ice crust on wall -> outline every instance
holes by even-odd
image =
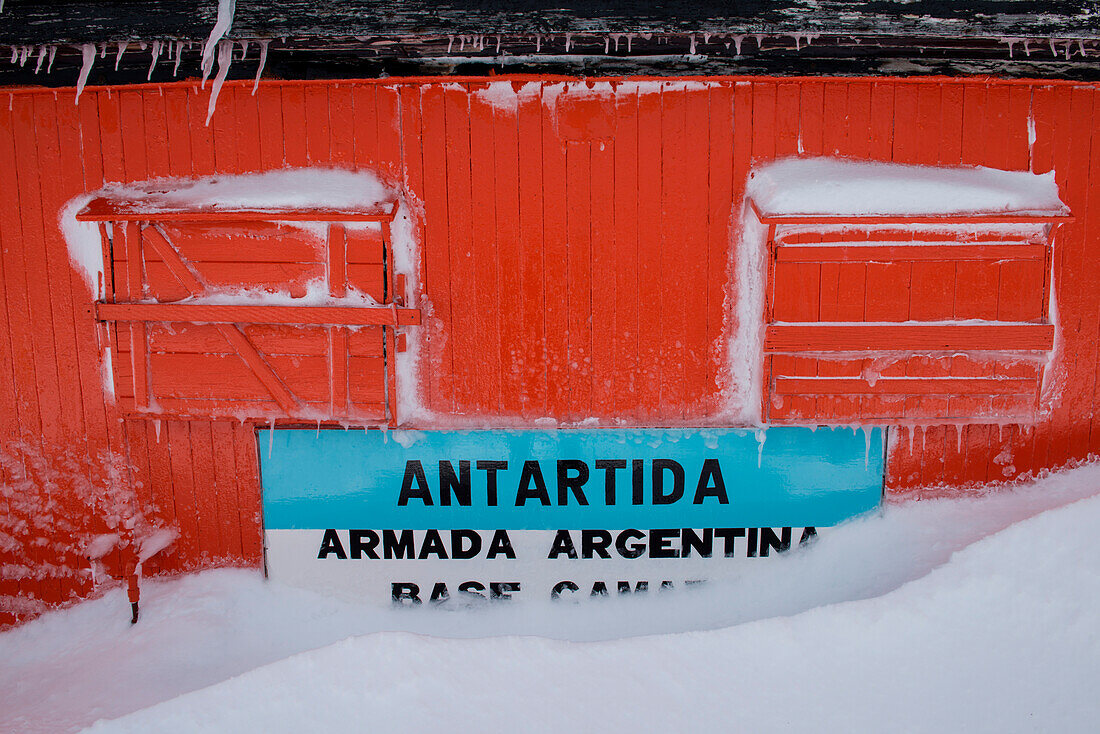
[[[815,157],[782,159],[755,169],[750,176],[746,192],[765,213],[781,215],[809,214],[836,215],[959,215],[989,213],[1069,213],[1060,199],[1053,171],[1043,174],[978,167],[939,167]]]

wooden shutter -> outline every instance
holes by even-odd
[[[389,227],[397,209],[393,201],[372,211],[151,211],[127,202],[100,198],[90,202],[77,219],[101,222],[107,297],[96,305],[96,318],[107,325],[116,398],[127,416],[199,418],[228,417],[276,421],[325,421],[396,424],[396,351],[401,345],[397,329],[421,323],[419,311],[405,306],[404,276],[395,275]],[[323,303],[298,304],[310,284],[323,283]],[[369,296],[375,303],[346,299],[350,290]]]
[[[980,217],[779,217],[756,212],[768,228],[768,272],[765,319],[763,414],[770,423],[826,423],[949,420],[986,421],[1032,419],[1038,409],[1042,375],[1056,333],[1048,312],[1052,229],[1070,217],[993,215]]]

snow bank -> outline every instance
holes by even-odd
[[[747,193],[765,213],[780,215],[915,215],[1001,213],[1032,214],[1069,213],[1059,198],[1054,172],[1042,174],[977,167],[941,167],[823,158],[785,158],[755,169],[750,176]]]
[[[0,635],[0,731],[72,732],[98,719],[134,715],[93,727],[93,731],[315,731],[337,721],[369,721],[413,731],[457,725],[460,730],[554,730],[585,722],[606,731],[782,730],[873,731],[899,727],[907,731],[1089,730],[1100,711],[1094,691],[1100,683],[1100,558],[1093,528],[1100,519],[1100,463],[1005,492],[887,506],[883,513],[824,533],[812,547],[746,573],[734,584],[645,597],[586,600],[577,604],[530,603],[446,612],[429,609],[373,610],[262,581],[256,572],[224,569],[164,582],[144,582],[141,623],[131,629],[122,589]],[[545,635],[555,640],[501,635]]]

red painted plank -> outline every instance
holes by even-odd
[[[218,529],[222,553],[227,557],[234,560],[243,558],[242,533],[240,518],[240,503],[234,446],[234,427],[229,421],[218,421],[211,424],[211,433],[213,453],[213,487],[216,494],[216,506],[218,522]]]
[[[305,105],[305,91],[303,87],[295,85],[287,85],[280,88],[282,100],[283,142],[285,164],[289,167],[301,167],[309,165],[310,160],[307,145],[307,123]]]
[[[260,493],[259,456],[254,426],[247,424],[238,424],[233,427],[234,438],[235,466],[237,480],[238,512],[241,531],[242,551],[245,559],[257,565],[262,562],[262,530]]]
[[[543,219],[542,157],[544,148],[542,136],[542,86],[534,81],[519,88],[518,94],[519,198],[519,284],[521,296],[521,330],[524,340],[511,343],[509,347],[525,352],[520,373],[522,414],[527,418],[544,416],[549,414],[548,379],[549,353],[547,349],[547,331],[543,313],[546,308],[546,291],[543,284],[543,258],[544,252]]]
[[[505,103],[492,105],[493,188],[498,267],[498,300],[496,305],[499,322],[499,338],[495,341],[500,369],[500,411],[505,415],[519,416],[523,414],[526,402],[524,373],[529,369],[527,362],[537,360],[538,355],[521,345],[533,345],[530,333],[524,331],[523,312],[526,295],[523,288],[523,263],[521,230],[523,221],[520,172],[521,168],[520,128],[518,95]]]
[[[97,319],[104,321],[176,321],[196,323],[256,323],[302,325],[384,325],[396,323],[403,326],[420,324],[420,313],[419,309],[380,307],[288,306],[258,306],[205,304],[135,303],[97,303],[96,308]]]
[[[568,141],[566,145],[566,204],[565,209],[566,231],[566,264],[564,285],[565,315],[565,350],[562,367],[564,390],[569,399],[562,406],[564,419],[579,420],[591,415],[592,381],[592,335],[589,317],[594,316],[592,299],[591,184],[591,143]]]
[[[303,88],[304,100],[305,134],[305,145],[307,161],[312,165],[326,164],[330,162],[331,155],[329,113],[329,89],[327,85],[311,85]]]
[[[508,186],[506,181],[499,181],[496,172],[494,142],[496,129],[494,106],[469,94],[470,155],[469,176],[471,191],[471,226],[474,248],[481,243],[492,244],[489,248],[479,249],[473,263],[475,275],[473,297],[470,301],[473,323],[480,345],[480,357],[475,362],[473,373],[478,403],[485,414],[498,414],[502,407],[501,374],[507,363],[501,359],[501,323],[505,317],[500,308],[501,297],[499,255],[502,248],[499,237],[498,220],[507,217],[507,213],[496,211],[496,188]]]
[[[1012,244],[1004,245],[899,245],[801,246],[785,245],[777,248],[777,262],[870,262],[968,260],[987,261],[1010,260],[1033,260],[1041,263],[1045,261],[1047,247],[1043,245]]]
[[[449,336],[452,314],[450,290],[451,275],[448,233],[449,229],[446,125],[444,109],[443,91],[440,85],[426,85],[421,88],[422,131],[421,136],[425,174],[424,186],[425,227],[423,244],[425,269],[427,276],[426,291],[437,319],[427,337],[428,359],[427,369],[428,405],[438,412],[449,413],[454,410],[453,343]],[[357,135],[357,160],[359,157],[359,140]]]
[[[686,418],[698,418],[710,412],[703,406],[715,395],[714,382],[708,381],[706,366],[710,350],[708,339],[708,290],[722,282],[725,271],[725,258],[714,264],[716,275],[711,269],[709,239],[709,208],[706,195],[693,195],[709,172],[710,156],[710,128],[709,89],[687,85],[683,91],[685,111],[682,159],[675,168],[676,176],[670,183],[677,190],[683,224],[679,239],[673,239],[680,253],[682,278],[682,306],[680,316],[685,385],[682,414]],[[728,214],[721,219],[728,222]]]
[[[616,305],[618,301],[616,268],[617,240],[614,226],[616,185],[615,174],[615,141],[601,139],[590,143],[591,259],[590,284],[590,318],[588,325],[591,336],[591,414],[603,418],[617,417],[617,404],[621,398],[615,394],[615,384],[621,365],[616,362],[617,345],[620,335]],[[613,112],[609,117],[608,126],[613,128],[617,120]]]
[[[477,301],[476,265],[474,258],[475,243],[473,233],[474,212],[472,206],[472,169],[470,119],[468,96],[465,88],[456,89],[444,87],[443,102],[446,124],[447,196],[448,225],[446,233],[449,241],[449,289],[454,303],[467,307]],[[460,327],[461,319],[451,323],[450,339],[453,343],[456,357],[453,361],[455,406],[461,412],[483,413],[485,406],[479,398],[478,368],[476,364],[481,359],[470,359],[471,355],[479,353],[482,336],[472,329]],[[474,318],[474,313],[467,313],[467,318]],[[382,127],[380,114],[379,132]]]
[[[261,83],[255,95],[261,128],[261,133],[258,138],[260,149],[260,170],[269,170],[281,168],[286,164],[284,148],[286,135],[283,121],[282,90],[281,86],[269,83]]]
[[[223,557],[226,553],[227,539],[223,538],[219,520],[217,494],[218,488],[216,483],[211,426],[210,421],[191,421],[190,426],[190,443],[198,526],[197,540],[200,548],[214,557]]]
[[[770,324],[767,328],[764,346],[765,351],[791,353],[821,351],[905,350],[934,351],[993,351],[1016,350],[1045,351],[1051,349],[1055,327],[1044,324],[966,324],[934,325],[911,323],[883,325],[877,324],[857,325],[813,324],[794,324]]]
[[[222,95],[229,93],[230,98],[226,102],[232,101],[235,121],[235,137],[234,144],[236,149],[238,170],[242,172],[251,172],[264,170],[262,145],[265,134],[264,126],[271,124],[267,119],[261,122],[260,109],[257,97],[251,94],[250,87],[236,86],[231,89],[223,90]]]
[[[731,209],[736,191],[741,187],[742,179],[735,180],[739,163],[750,151],[738,151],[735,139],[739,140],[735,125],[741,120],[734,84],[712,84],[709,89],[709,168],[707,212],[708,222],[707,242],[706,325],[704,364],[704,390],[702,410],[703,414],[713,414],[719,409],[727,362],[726,349],[733,328],[726,305],[732,278],[730,272],[731,231],[740,215],[737,208]]]
[[[639,237],[638,252],[639,274],[637,298],[640,323],[639,338],[640,351],[638,368],[640,372],[635,397],[637,413],[642,420],[654,418],[660,411],[659,399],[663,378],[662,368],[663,356],[659,350],[665,325],[662,316],[662,309],[672,308],[674,304],[662,304],[660,300],[664,272],[662,266],[661,211],[661,146],[662,140],[661,95],[652,89],[640,88],[638,122],[638,227]],[[648,309],[650,316],[643,316]]]
[[[1036,380],[999,378],[880,378],[873,383],[861,378],[847,379],[821,376],[814,378],[781,377],[776,380],[776,393],[781,394],[815,394],[820,395],[841,394],[940,395],[1033,395],[1036,387]]]

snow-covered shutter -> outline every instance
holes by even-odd
[[[123,412],[131,416],[190,418],[227,417],[276,421],[324,421],[396,424],[396,352],[404,348],[399,328],[421,323],[419,310],[405,306],[405,276],[395,273],[389,228],[398,207],[393,200],[359,211],[312,209],[265,210],[150,207],[145,203],[101,197],[90,202],[77,219],[101,223],[106,299],[96,304],[96,319],[106,323],[116,397]]]
[[[817,423],[1031,419],[1038,409],[1043,372],[1056,334],[1049,307],[1052,230],[1070,217],[1063,212],[1015,214],[1007,211],[983,215],[784,215],[765,211],[754,204],[755,215],[767,226],[767,279],[765,317],[763,415],[769,423]]]

